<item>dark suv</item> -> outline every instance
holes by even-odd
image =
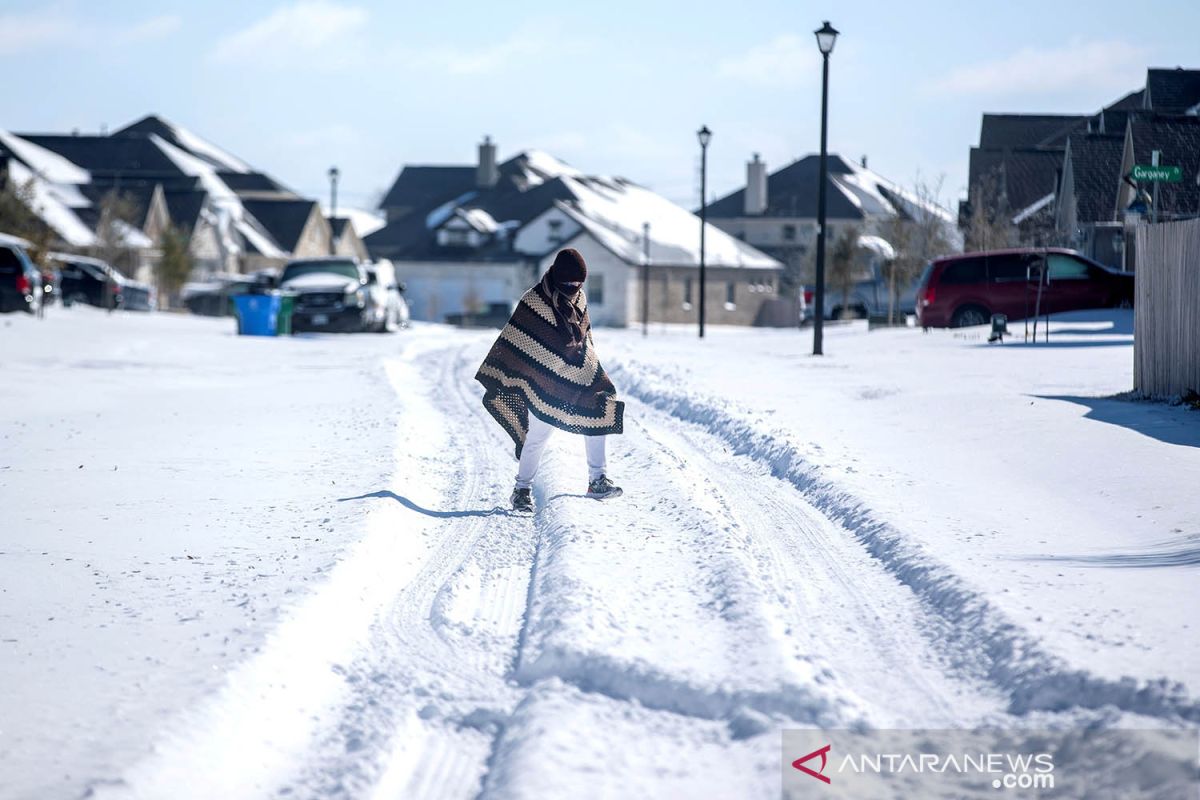
[[[365,266],[352,259],[336,257],[294,260],[288,263],[280,277],[280,289],[295,295],[292,325],[294,331],[329,331],[358,332],[375,330],[385,325],[387,308],[384,299],[373,294]]]
[[[42,280],[41,275],[24,250],[23,240],[0,234],[0,311],[24,310],[33,313],[38,311],[43,300]]]
[[[126,278],[104,261],[96,258],[64,253],[51,253],[50,260],[58,269],[58,287],[64,306],[82,304],[105,308],[110,302],[113,308],[135,311],[152,311],[153,303],[151,288],[145,284]]]
[[[961,254],[935,260],[927,266],[918,286],[916,310],[921,327],[960,327],[986,324],[995,312],[1017,320],[1036,315],[1103,307],[1133,307],[1134,276],[1099,264],[1074,251],[1056,248],[1026,248]]]

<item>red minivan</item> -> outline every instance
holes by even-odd
[[[994,313],[1004,314],[1010,319],[1021,319],[1043,314],[1102,307],[1133,307],[1134,275],[1103,266],[1075,251],[1058,248],[1023,248],[959,254],[938,259],[928,264],[918,286],[916,310],[921,327],[961,327],[986,324]]]

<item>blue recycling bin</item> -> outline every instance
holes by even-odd
[[[277,322],[281,305],[281,297],[277,294],[250,294],[236,295],[234,299],[239,335],[277,336]]]

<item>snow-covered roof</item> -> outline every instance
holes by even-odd
[[[452,215],[459,206],[475,197],[478,192],[472,190],[443,203],[428,213],[425,219],[425,227],[432,230],[441,226]]]
[[[1040,211],[1048,206],[1054,201],[1056,194],[1051,192],[1039,199],[1022,210],[1012,218],[1012,223],[1018,225],[1036,214]]]
[[[339,206],[336,213],[339,218],[348,218],[356,234],[361,238],[373,233],[386,225],[386,217],[376,212],[364,209],[343,207]],[[323,213],[328,217],[330,216],[330,207],[323,201],[322,206]]]
[[[857,246],[865,249],[870,250],[886,260],[893,260],[897,256],[894,247],[885,239],[879,236],[873,235],[860,235],[857,240]]]
[[[0,129],[0,143],[42,178],[49,182],[69,184],[83,184],[91,181],[90,173],[60,155],[6,131]]]
[[[8,167],[11,180],[18,186],[30,186],[32,191],[32,210],[67,243],[76,246],[89,246],[96,243],[95,232],[78,217],[73,208],[67,201],[75,198],[79,193],[75,187],[52,183],[31,170],[21,160],[10,160]]]
[[[145,117],[121,129],[116,133],[135,132],[158,136],[169,141],[221,171],[241,173],[250,173],[254,170],[243,161],[187,129],[153,114]]]
[[[584,177],[580,171],[551,155],[539,150],[534,149],[524,151],[512,159],[520,165],[525,178],[530,186],[536,185],[560,176],[568,176],[578,178]]]
[[[455,213],[460,218],[464,220],[475,229],[482,233],[492,233],[496,231],[499,226],[496,220],[485,210],[478,208],[472,208],[470,209],[457,209]]]
[[[653,263],[681,266],[699,266],[700,220],[696,215],[653,192],[624,179],[598,179],[561,176],[576,199],[574,203],[560,201],[558,205],[607,248],[630,264],[641,263],[643,256],[643,224],[650,223],[650,258]],[[781,263],[709,223],[705,231],[705,259],[708,266],[780,269]]]
[[[217,228],[223,239],[223,245],[227,252],[239,252],[241,249],[229,233],[235,231],[242,236],[253,250],[262,255],[274,258],[285,258],[288,254],[275,243],[269,233],[247,213],[238,195],[222,180],[213,165],[177,147],[156,134],[151,134],[150,138],[181,171],[200,180],[218,213],[216,218]]]

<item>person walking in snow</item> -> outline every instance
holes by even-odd
[[[562,249],[539,282],[525,293],[474,378],[485,387],[484,407],[513,440],[519,465],[511,501],[514,511],[533,512],[531,488],[543,450],[554,428],[585,436],[589,483],[586,496],[603,500],[623,493],[606,475],[606,435],[622,433],[624,404],[616,399],[616,389],[601,366],[595,352],[583,286],[588,272],[584,258],[576,249]]]

